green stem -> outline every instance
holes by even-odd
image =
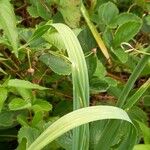
[[[99,47],[104,55],[108,61],[110,63],[111,63],[109,54],[107,49],[101,37],[93,23],[90,21],[90,18],[88,13],[83,3],[81,1],[81,11],[84,18],[86,22],[94,37]]]

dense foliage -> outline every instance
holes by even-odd
[[[18,150],[59,150],[63,149],[70,150],[150,150],[150,47],[150,0],[22,0],[0,0],[0,149],[7,150],[17,149]]]

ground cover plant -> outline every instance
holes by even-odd
[[[0,149],[7,150],[11,150],[15,149],[20,150],[79,150],[150,150],[150,45],[150,0],[35,0],[0,0]]]

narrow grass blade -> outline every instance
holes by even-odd
[[[131,123],[131,121],[128,116],[126,112],[119,108],[111,106],[92,106],[90,107],[82,108],[74,111],[62,117],[55,122],[44,131],[27,149],[28,150],[39,150],[41,149],[49,143],[51,142],[66,132],[74,128],[84,124],[87,123],[98,120],[111,119],[121,119],[127,121]]]
[[[139,76],[146,65],[148,61],[149,57],[148,55],[144,55],[141,59],[131,75],[126,84],[118,100],[117,105],[117,106],[122,107],[123,107],[123,106],[125,103],[127,99],[127,97],[129,93],[133,87],[135,82]],[[150,51],[150,47],[149,48],[148,46],[147,51]]]
[[[139,76],[142,71],[146,65],[149,57],[148,55],[144,55],[139,62],[131,75],[120,96],[118,100],[117,106],[119,107],[123,107],[125,102],[126,102],[128,95],[132,88],[136,80]],[[102,134],[100,139],[99,140],[98,145],[102,146],[101,147],[101,150],[109,150],[111,145],[112,145],[113,141],[113,137],[116,137],[119,133],[117,132],[120,126],[121,126],[121,122],[119,121],[114,121],[110,120],[106,125],[106,127],[104,129],[103,134]],[[148,52],[150,49],[150,47],[148,47],[147,50]]]
[[[127,103],[122,107],[125,109],[129,109],[135,105],[133,104],[136,104],[139,100],[140,98],[144,93],[150,86],[150,77],[136,92],[135,94],[130,97],[127,101]]]

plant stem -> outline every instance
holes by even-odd
[[[27,50],[27,55],[29,66],[29,68],[32,68],[31,64],[30,55],[30,49],[26,47],[25,49]]]
[[[17,75],[18,75],[18,78],[19,76],[22,80],[24,78],[12,68],[7,64],[3,62],[0,62],[13,72]]]
[[[106,58],[111,65],[110,57],[107,49],[101,37],[93,23],[90,21],[90,18],[88,13],[83,3],[81,1],[81,11],[84,18],[86,22],[94,37],[99,47]]]

